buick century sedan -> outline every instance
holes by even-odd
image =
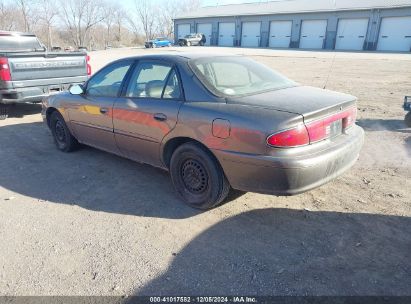
[[[48,97],[43,103],[43,117],[51,131],[58,149],[64,152],[71,152],[81,143],[140,162],[146,163],[169,171],[173,185],[183,201],[195,208],[206,209],[212,208],[223,202],[231,189],[278,195],[292,195],[304,192],[324,184],[339,176],[356,162],[363,143],[363,130],[355,124],[356,116],[356,100],[354,96],[297,84],[265,66],[245,57],[224,55],[182,54],[151,55],[121,59],[111,63],[96,73],[83,85],[73,85],[68,92]]]

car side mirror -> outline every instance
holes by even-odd
[[[70,94],[75,95],[80,95],[84,93],[84,87],[82,85],[76,84],[78,85],[74,85],[70,86],[69,90]]]

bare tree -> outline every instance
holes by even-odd
[[[34,33],[50,48],[56,43],[65,45],[82,46],[90,46],[92,42],[95,48],[100,48],[112,43],[116,45],[133,45],[144,41],[142,24],[135,10],[133,18],[128,18],[129,12],[124,10],[120,3],[109,5],[107,0],[0,0],[0,30],[17,31],[29,31]],[[152,37],[155,33],[155,13],[151,15],[146,14],[147,28],[147,36]],[[154,7],[150,0],[146,0],[147,7],[154,12]]]
[[[47,46],[50,50],[53,44],[52,41],[52,27],[57,16],[59,15],[58,10],[56,3],[51,0],[40,0],[39,5],[41,6],[41,10],[39,10],[38,15],[39,13],[39,18],[44,24],[47,30]]]
[[[123,9],[120,7],[121,8],[117,9],[114,15],[114,22],[116,27],[115,40],[119,43],[121,42],[122,38],[122,33],[124,29],[123,27],[123,23],[126,18],[126,15]]]
[[[88,37],[90,30],[96,25],[101,22],[105,19],[104,10],[106,3],[101,0],[61,0],[62,16],[67,29],[71,37],[73,42],[76,46],[80,46],[84,45]]]
[[[174,30],[174,20],[179,14],[183,12],[197,10],[201,4],[201,0],[162,0],[161,4],[161,9],[157,11],[153,11],[152,17],[155,22],[155,26],[154,24],[156,34],[163,36],[172,37]]]
[[[147,0],[135,0],[134,2],[135,6],[135,10],[139,19],[141,25],[146,38],[146,40],[152,39],[154,35],[155,27],[155,21],[156,11],[155,7],[152,2],[153,1]],[[136,29],[137,27],[134,21],[131,21],[133,27]]]
[[[19,27],[19,22],[20,16],[18,8],[14,5],[13,7],[11,4],[7,3],[3,0],[1,0],[0,3],[0,29],[9,31],[16,30],[23,30],[23,29]]]
[[[32,29],[32,23],[36,23],[36,19],[34,15],[34,8],[35,4],[34,0],[17,0],[16,2],[21,14],[24,24],[23,30],[26,32],[30,32]]]
[[[122,10],[121,6],[120,6],[116,4],[108,3],[103,7],[104,13],[104,18],[103,22],[106,27],[106,30],[105,45],[111,45],[113,33],[112,32],[113,26],[121,22],[121,17],[123,13]]]

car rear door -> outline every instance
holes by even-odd
[[[118,100],[114,105],[113,112],[114,133],[117,144],[122,154],[132,159],[157,166],[161,166],[159,151],[161,143],[164,137],[175,127],[179,110],[184,100],[181,82],[178,72],[177,67],[168,63],[156,60],[141,60],[130,74],[130,79],[127,87],[123,91],[123,97]]]
[[[119,153],[114,137],[113,128],[113,105],[116,101],[121,90],[126,75],[133,62],[132,60],[122,60],[109,65],[94,75],[87,83],[84,94],[76,96],[75,102],[70,103],[68,110],[69,117],[74,130],[75,135],[80,142],[114,153]]]

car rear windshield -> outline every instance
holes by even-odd
[[[290,87],[298,85],[297,84],[278,73],[272,70],[268,67],[246,57],[234,56],[229,57],[222,56],[220,57],[209,57],[189,60],[189,64],[193,71],[203,84],[213,93],[218,96],[237,96],[252,95],[268,91]]]
[[[38,40],[35,36],[23,35],[0,35],[0,50],[11,51],[38,50],[43,50],[41,45]]]

